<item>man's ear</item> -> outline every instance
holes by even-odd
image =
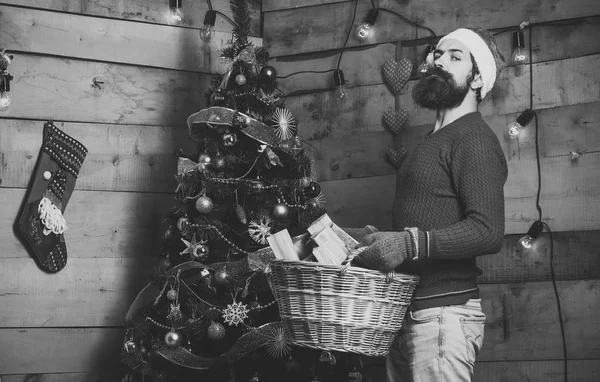
[[[475,90],[482,87],[483,85],[483,83],[482,78],[480,73],[476,73],[473,79],[473,80],[470,85],[473,90]]]

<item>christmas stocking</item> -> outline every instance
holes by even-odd
[[[60,130],[49,121],[44,125],[43,142],[23,208],[20,214],[18,222],[18,230],[25,240],[26,246],[33,254],[38,261],[38,265],[46,271],[54,273],[59,271],[66,265],[67,253],[63,232],[68,228],[63,214],[74,188],[77,176],[88,150],[80,143]]]

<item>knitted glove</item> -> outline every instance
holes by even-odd
[[[365,227],[361,228],[342,228],[343,232],[344,231],[354,239],[359,242],[367,235],[378,231],[379,230],[375,227],[370,225],[366,225]]]
[[[401,264],[407,259],[413,259],[415,252],[415,248],[414,241],[410,233],[406,231],[400,232],[378,232],[370,234],[364,237],[359,244],[357,244],[356,248],[366,247],[357,257],[360,263],[368,268],[381,271],[386,273],[393,270]]]

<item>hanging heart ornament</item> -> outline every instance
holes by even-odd
[[[397,135],[400,133],[406,124],[408,119],[408,111],[402,107],[400,110],[392,110],[386,111],[383,115],[383,122],[386,127],[393,133]]]
[[[391,89],[394,95],[398,95],[410,77],[412,70],[412,62],[406,58],[402,58],[399,62],[393,59],[390,59],[384,63],[382,70],[383,76],[384,81]]]
[[[394,149],[392,148],[387,151],[386,156],[389,162],[397,168],[401,166],[407,155],[407,150],[403,147],[399,149]]]

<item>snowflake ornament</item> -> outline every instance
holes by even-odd
[[[272,127],[274,127],[278,136],[281,140],[286,140],[291,138],[294,136],[295,128],[295,120],[292,114],[289,110],[281,108],[277,108],[273,114],[272,119],[273,124]]]
[[[230,325],[234,325],[236,326],[244,321],[247,317],[248,310],[246,305],[245,305],[240,302],[236,302],[229,304],[223,313],[223,317],[226,323]]]
[[[263,245],[268,243],[267,239],[271,234],[270,230],[272,226],[273,220],[268,216],[262,216],[258,222],[253,220],[249,223],[248,232],[251,238],[256,242]]]

